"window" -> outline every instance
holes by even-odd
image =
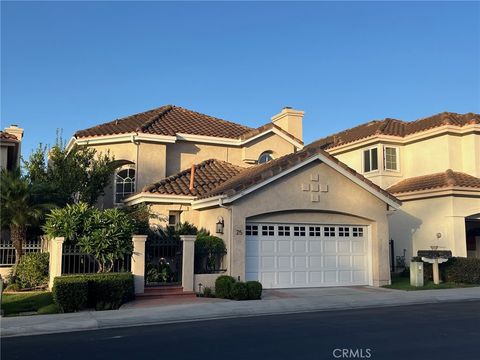
[[[274,236],[274,226],[269,226],[263,225],[262,228],[262,236]]]
[[[278,236],[290,236],[290,226],[278,226]]]
[[[305,227],[303,226],[294,226],[294,236],[305,236]]]
[[[176,227],[180,222],[180,216],[181,212],[179,211],[169,211],[168,226],[171,228],[175,229]]]
[[[352,233],[353,237],[363,237],[363,228],[359,227],[353,227],[352,229]]]
[[[309,236],[312,237],[317,237],[321,236],[321,227],[317,226],[313,227],[314,226],[310,226],[309,229]]]
[[[385,148],[384,146],[384,169],[386,170],[390,170],[397,171],[398,169],[398,148],[394,147],[390,147],[386,146]]]
[[[372,171],[378,170],[378,152],[377,148],[372,148],[364,151],[364,157],[363,162],[364,172],[366,173]]]
[[[324,227],[324,236],[326,237],[330,237],[335,236],[335,227]]]
[[[122,200],[135,192],[135,169],[130,167],[126,168],[122,168],[117,171],[115,177],[115,203],[118,204],[122,203]]]
[[[249,236],[258,236],[258,226],[256,225],[246,225],[246,235]]]
[[[351,236],[349,234],[349,227],[340,227],[338,228],[339,236],[342,237],[347,237]]]
[[[271,152],[267,151],[267,152],[262,153],[258,159],[258,164],[262,164],[270,161],[273,160],[273,156],[272,156]]]

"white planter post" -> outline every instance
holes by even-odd
[[[62,270],[62,262],[63,244],[66,238],[62,237],[57,237],[50,240],[49,249],[50,250],[49,255],[49,289],[52,290],[54,283],[54,277],[61,276]]]
[[[180,237],[183,243],[182,266],[182,281],[183,291],[194,291],[194,253],[195,249],[194,247],[194,243],[196,239],[196,235],[181,235]]]
[[[135,294],[139,294],[144,293],[145,279],[145,243],[147,239],[147,235],[132,235],[133,251],[131,261],[131,271],[134,276],[134,282]]]

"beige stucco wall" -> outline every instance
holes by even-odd
[[[371,258],[373,285],[381,285],[388,284],[390,280],[388,245],[388,225],[386,207],[385,203],[326,165],[319,162],[315,162],[304,167],[238,200],[231,206],[232,216],[231,233],[231,260],[229,271],[232,276],[245,278],[245,241],[244,230],[246,220],[264,214],[271,214],[269,219],[277,219],[283,216],[288,217],[289,221],[326,223],[355,223],[368,225],[371,238]],[[311,202],[311,192],[302,191],[302,184],[311,184],[311,174],[319,174],[319,184],[328,185],[328,192],[320,192],[320,202]],[[204,216],[208,216],[211,210],[203,210]],[[298,212],[302,210],[309,210],[308,214]],[[288,215],[278,214],[280,212],[288,212]]]
[[[480,212],[480,196],[476,197],[465,197],[444,196],[440,197],[409,201],[404,201],[401,209],[392,214],[389,219],[391,237],[394,241],[395,247],[395,256],[399,256],[403,255],[403,249],[406,249],[406,261],[408,262],[412,256],[415,256],[418,250],[429,250],[431,246],[440,246],[441,249],[447,250],[451,250],[454,256],[466,256],[466,247],[465,218],[476,213]],[[436,234],[441,233],[441,237],[437,239]]]
[[[263,152],[268,151],[272,152],[273,158],[277,158],[287,154],[295,152],[295,146],[289,142],[281,137],[273,133],[269,133],[261,137],[250,142],[243,148],[242,155],[242,159],[243,163],[257,160]]]
[[[441,172],[450,169],[455,171],[464,172],[473,176],[480,177],[480,134],[469,133],[471,134],[451,134],[438,136],[404,144],[397,144],[393,145],[383,144],[377,144],[354,149],[342,152],[330,151],[335,157],[383,188],[387,188],[402,179],[407,178]],[[385,170],[383,164],[383,146],[396,146],[399,150],[400,167],[398,172]],[[372,147],[377,147],[379,156],[379,170],[363,174],[363,150]]]
[[[0,146],[0,168],[2,169],[6,169],[7,167],[8,151],[8,147],[6,146]]]

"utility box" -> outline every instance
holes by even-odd
[[[416,287],[420,287],[424,286],[424,266],[423,262],[413,262],[413,260],[410,264],[410,283],[411,285]]]

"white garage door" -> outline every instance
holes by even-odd
[[[264,288],[280,288],[361,285],[368,285],[367,226],[350,225],[273,224],[247,223],[246,228],[246,280],[260,280]]]

